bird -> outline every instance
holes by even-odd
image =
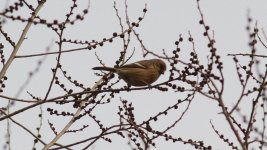
[[[117,67],[111,68],[113,67],[94,67],[91,69],[96,70],[100,70],[113,72],[119,75],[119,77],[123,79],[128,85],[129,86],[137,86],[135,87],[142,86],[149,86],[158,79],[160,75],[164,74],[166,70],[166,66],[165,62],[160,59],[151,59],[147,60],[143,60],[128,64],[127,64]]]

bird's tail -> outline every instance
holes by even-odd
[[[116,69],[108,67],[94,67],[91,69],[96,70],[101,70],[113,72],[116,72]]]

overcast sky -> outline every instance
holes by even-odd
[[[174,42],[179,39],[179,33],[187,40],[189,30],[195,40],[195,46],[201,60],[206,61],[208,50],[206,46],[208,41],[203,36],[203,27],[198,24],[200,17],[195,0],[128,0],[129,19],[134,22],[143,14],[142,10],[147,5],[147,12],[144,19],[136,30],[140,35],[146,47],[158,54],[162,55],[162,49],[166,50],[167,54],[171,54],[175,47]],[[226,88],[224,96],[226,104],[231,107],[239,96],[240,88],[233,61],[227,54],[232,53],[248,52],[248,34],[246,30],[248,9],[250,11],[250,15],[254,20],[253,25],[257,19],[257,26],[266,30],[267,24],[267,0],[201,0],[200,4],[207,24],[214,30],[217,49],[225,64],[225,70]],[[212,120],[216,127],[237,144],[223,115],[219,115],[220,109],[217,103],[198,94],[184,118],[177,126],[170,131],[173,136],[203,141],[207,145],[212,145],[214,149],[219,150],[230,149],[227,145],[221,141],[213,131],[209,122]],[[104,106],[96,109],[95,114],[104,124],[109,125],[118,121],[116,114],[120,103],[120,99],[126,99],[134,104],[137,121],[142,121],[172,105],[179,99],[185,98],[183,94],[171,92],[165,93],[154,90],[147,90],[120,94],[115,96],[112,105]],[[98,40],[111,37],[113,32],[120,32],[120,26],[113,6],[115,1],[107,0],[91,0],[89,12],[83,21],[79,21],[74,25],[68,27],[64,34],[66,38],[81,40]],[[95,52],[107,66],[113,66],[118,58],[123,46],[121,39],[115,39],[113,43],[107,44],[92,51],[82,51],[63,54],[61,60],[64,69],[74,78],[83,83],[88,87],[92,87],[99,77],[95,76],[91,68],[99,65]],[[58,46],[53,42],[58,39],[54,32],[42,25],[31,27],[24,43],[20,49],[18,55],[34,54],[44,52],[47,46],[51,46],[51,51],[58,51]],[[13,98],[28,76],[28,72],[34,69],[37,63],[42,57],[16,59],[7,72],[8,80],[3,94]],[[52,76],[51,69],[56,63],[56,55],[49,55],[43,64],[40,71],[33,77],[30,83],[20,96],[20,98],[31,99],[27,91],[39,97],[44,97]],[[48,0],[39,14],[48,20],[56,18],[62,19],[69,10],[71,0]],[[65,125],[68,119],[49,115],[46,111],[47,107],[76,112],[74,108],[61,106],[43,105],[44,114],[42,136],[44,141],[49,142],[54,136],[47,123],[48,118],[54,124],[58,131]],[[33,138],[27,133],[16,125],[12,125],[11,137],[12,149],[32,149]],[[35,132],[35,128],[39,125],[38,115],[40,107],[36,107],[13,118]],[[117,136],[110,136],[115,139],[112,143],[98,142],[93,146],[95,150],[113,149],[118,150],[126,150],[131,148],[127,145],[127,139],[122,139]],[[17,21],[7,20],[4,28],[11,38],[17,41],[25,25]],[[169,150],[184,149],[189,150],[193,148],[182,143],[167,142],[163,139],[157,140],[156,150]],[[59,143],[71,143],[97,134],[89,129],[81,133],[63,136]],[[174,121],[181,113],[185,109],[185,105],[178,111],[171,111],[166,118],[155,124],[155,128],[164,129]],[[143,59],[140,45],[134,37],[129,50],[136,50],[130,62],[134,62]],[[181,59],[187,59],[191,45],[186,40],[182,46]],[[1,121],[0,126],[0,144],[4,145],[6,130],[6,121]],[[87,0],[78,0],[78,8],[73,13],[80,13],[89,5]],[[117,0],[117,7],[121,16],[125,21],[125,13],[124,0]],[[54,85],[50,97],[58,96],[63,94],[62,90]],[[14,14],[24,17],[29,17],[29,12],[25,8]],[[72,128],[78,128],[90,122],[85,119],[76,123]],[[6,43],[5,56],[7,58],[12,49]],[[18,103],[11,111],[16,110],[26,105]],[[63,50],[82,46],[64,45]],[[157,83],[168,79],[168,74],[160,78]],[[5,1],[1,0],[0,7],[2,11],[5,6]],[[5,100],[0,100],[0,108],[7,104]],[[0,34],[0,42],[5,42],[4,38]],[[121,86],[125,85],[124,81],[119,81]],[[145,59],[154,58],[151,54]],[[37,148],[43,148],[40,143]],[[259,52],[265,53],[259,48]],[[127,56],[132,55],[129,51]],[[36,5],[35,0],[32,4]]]

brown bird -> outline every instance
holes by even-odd
[[[166,70],[166,65],[163,60],[157,59],[151,59],[149,60],[144,60],[138,61],[134,63],[128,64],[118,67],[113,68],[107,67],[95,67],[91,69],[96,70],[101,70],[113,72],[118,74],[128,85],[133,86],[151,86],[151,84],[157,80],[162,73],[163,75]]]

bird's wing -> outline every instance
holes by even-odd
[[[143,64],[147,64],[147,61],[149,60],[141,60],[143,61],[139,61],[134,63],[124,65],[119,68],[141,68],[145,69],[149,68],[145,65]]]

